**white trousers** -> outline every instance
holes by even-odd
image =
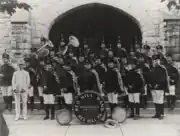
[[[72,93],[65,93],[63,94],[64,98],[66,104],[73,104],[73,97]]]
[[[118,104],[118,94],[113,93],[109,93],[107,94],[108,98],[108,101],[109,103]]]
[[[12,96],[13,94],[12,87],[10,86],[2,86],[1,88],[2,92],[2,96]]]
[[[34,95],[34,87],[32,85],[28,90],[28,95],[29,97],[33,97]]]
[[[15,101],[15,105],[16,117],[19,118],[20,118],[21,110],[21,101],[22,99],[23,113],[23,117],[27,117],[27,106],[28,94],[26,91],[25,93],[21,93],[21,94],[14,93]]]
[[[162,90],[151,90],[152,97],[153,101],[153,103],[158,104],[163,104],[164,102],[164,91]]]
[[[128,93],[128,98],[129,102],[134,103],[140,103],[140,93]]]
[[[166,97],[167,96],[171,95],[169,96],[175,96],[175,88],[176,90],[175,85],[171,85],[169,88],[169,93],[166,93]]]
[[[40,87],[39,85],[38,90],[39,96],[42,97],[43,95],[43,87]]]
[[[44,104],[55,104],[55,98],[53,94],[43,94]]]

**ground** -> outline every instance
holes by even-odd
[[[18,121],[14,121],[14,115],[5,113],[4,116],[10,130],[10,136],[82,136],[97,136],[101,135],[106,136],[180,136],[180,115],[175,113],[176,114],[166,114],[165,118],[164,120],[152,119],[151,117],[153,114],[142,113],[142,116],[140,120],[136,120],[128,119],[122,124],[120,124],[118,128],[113,129],[109,129],[104,127],[103,124],[97,125],[83,125],[74,117],[72,122],[71,125],[67,126],[61,126],[55,121],[57,120],[51,120],[43,121],[43,119],[44,115],[40,114],[37,115],[33,114],[29,114],[29,119],[25,121],[23,120]]]

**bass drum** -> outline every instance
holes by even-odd
[[[120,107],[116,107],[113,112],[112,115],[112,119],[118,122],[118,123],[122,123],[126,120],[127,116],[127,112],[125,111],[126,110]]]
[[[56,113],[56,118],[57,122],[61,125],[69,125],[71,123],[72,119],[72,114],[69,110],[65,109],[63,109],[59,111]]]
[[[105,113],[106,109],[105,110],[105,105],[103,97],[98,93],[94,91],[86,91],[77,96],[77,97],[74,104],[74,111],[75,115],[81,122],[89,124],[93,124],[101,120]]]

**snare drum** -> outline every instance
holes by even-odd
[[[61,125],[69,125],[71,123],[72,119],[72,114],[69,110],[65,109],[63,109],[59,111],[56,113],[56,118],[57,122]]]
[[[120,107],[116,107],[113,112],[112,115],[112,119],[118,122],[118,123],[122,123],[126,120],[127,116],[127,112],[125,111],[126,110]]]
[[[99,93],[92,91],[86,91],[82,93],[76,98],[74,105],[74,111],[75,115],[81,122],[91,124],[95,123],[100,120],[101,120],[105,113],[106,109],[105,110],[105,105],[104,100]]]

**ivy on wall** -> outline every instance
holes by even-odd
[[[162,4],[163,2],[167,2],[167,7],[170,11],[174,6],[177,10],[180,10],[180,0],[161,0]]]
[[[11,15],[15,13],[17,8],[21,9],[25,9],[27,11],[31,10],[33,8],[28,4],[23,2],[19,2],[16,0],[0,0],[0,12],[5,13],[3,12],[7,12],[10,16]]]

